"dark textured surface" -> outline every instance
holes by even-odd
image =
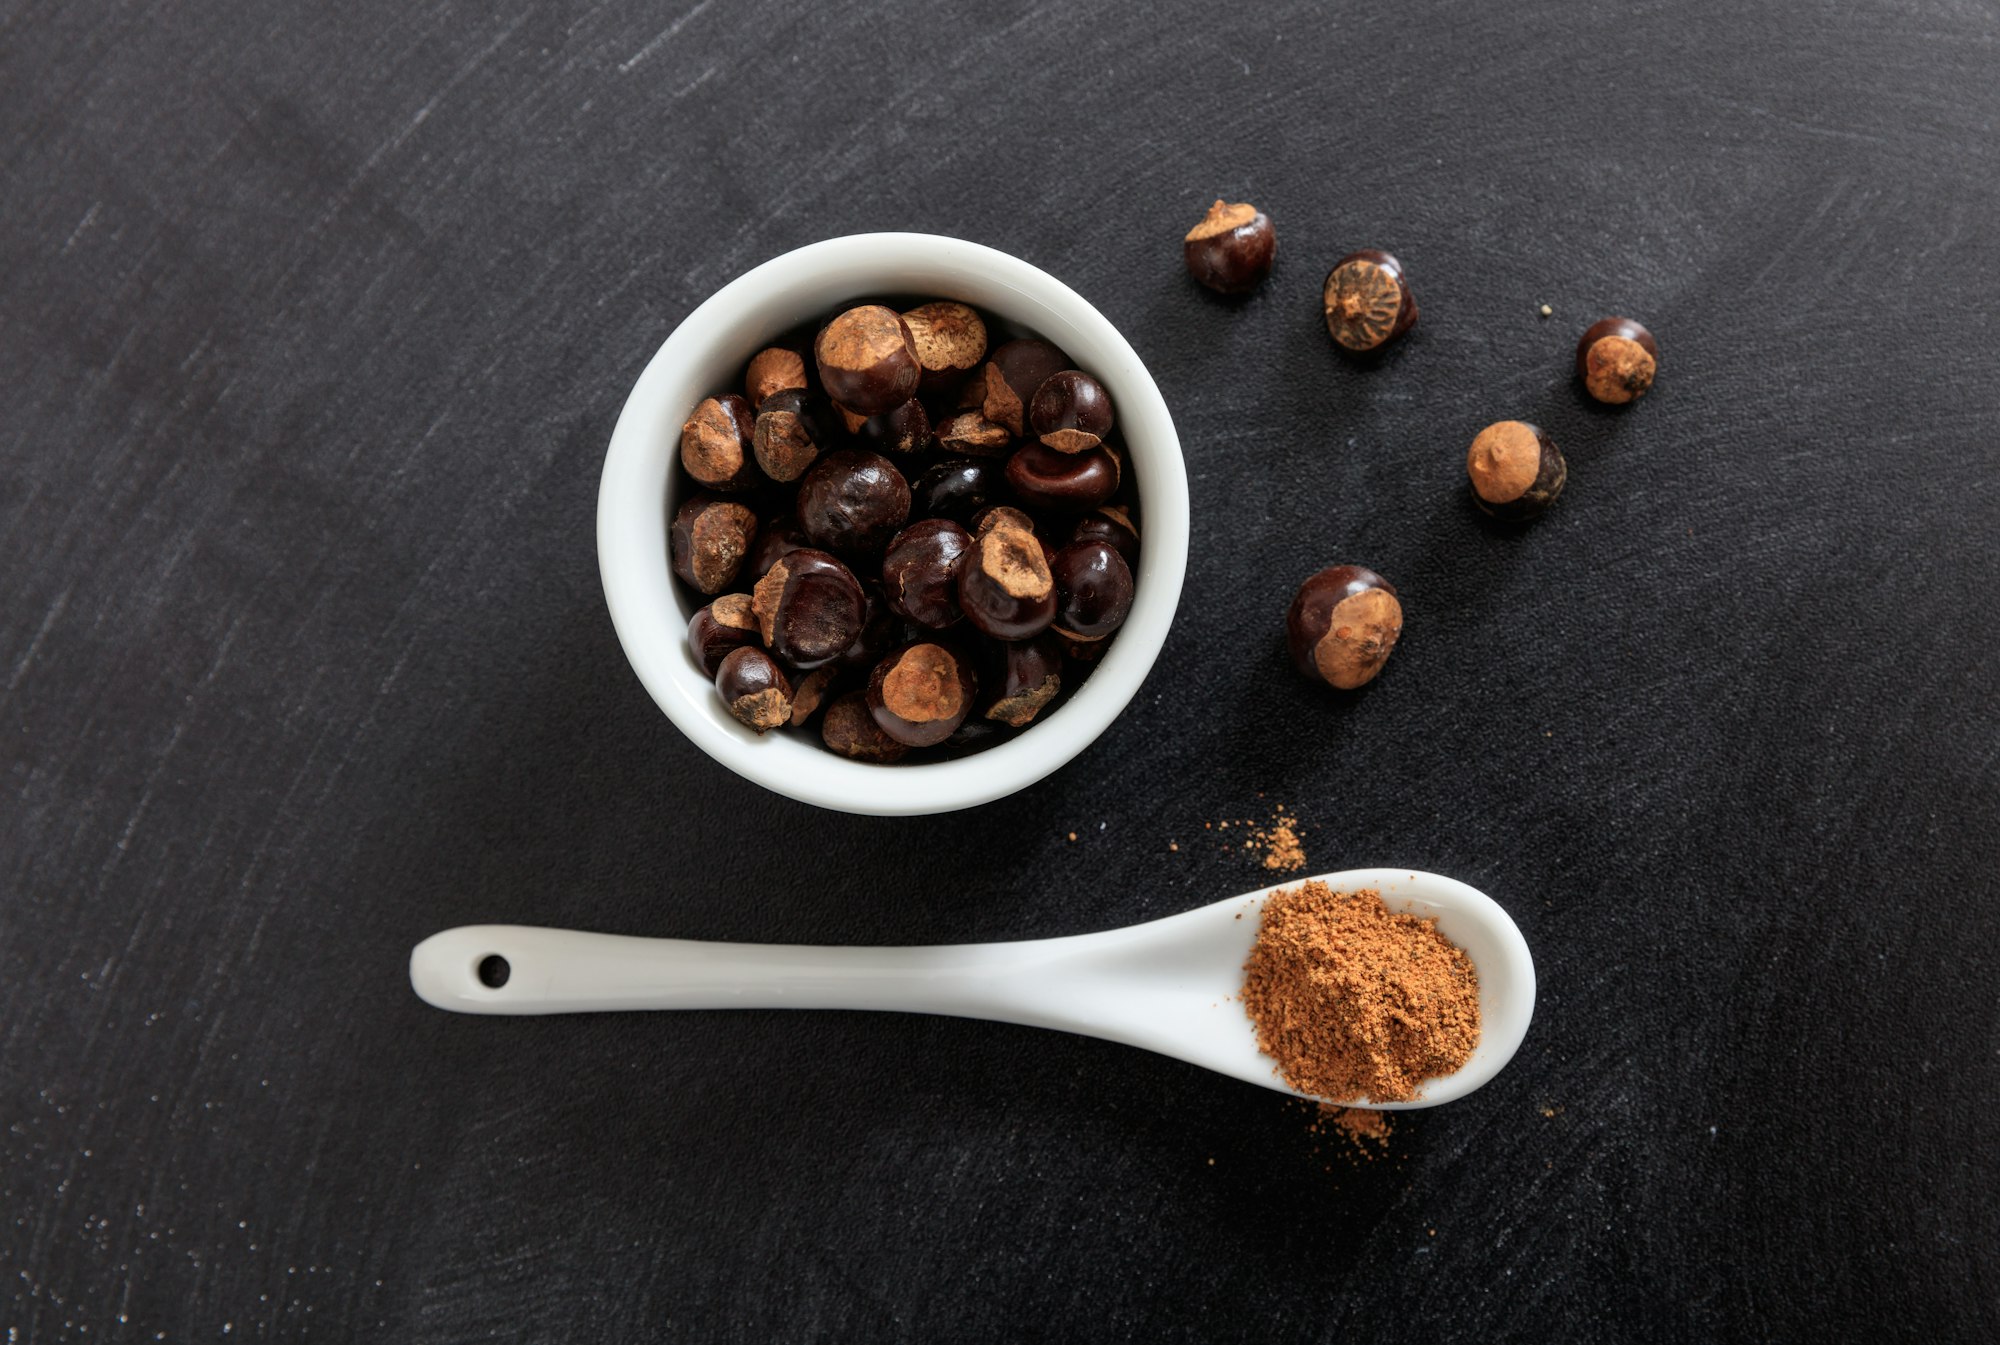
[[[1990,4],[1290,7],[1218,25],[1215,6],[909,9],[863,20],[813,5],[77,4],[0,6],[0,1322],[14,1339],[922,1339],[1041,1336],[1284,1340],[1878,1338],[1989,1340],[1999,1333],[2000,853],[2000,332],[2000,17]],[[963,235],[1019,254],[1068,280],[1132,337],[1176,412],[1194,481],[1195,557],[1176,629],[1133,712],[1043,787],[969,815],[890,822],[823,814],[756,791],[695,753],[650,703],[620,658],[595,581],[591,520],[600,454],[629,383],[678,318],[734,273],[820,236],[886,226]],[[1455,874],[1496,895],[1523,925],[1544,978],[1536,1025],[1514,1066],[1472,1099],[1401,1123],[1388,1161],[1352,1168],[1276,1097],[1114,1046],[980,1023],[827,1014],[474,1021],[426,1009],[407,990],[406,949],[437,927],[497,919],[754,941],[932,942],[1071,933],[1168,913],[1262,883],[1202,825],[1282,802],[1303,816],[1314,869],[1388,861]],[[1381,682],[1348,704],[1313,695],[1284,665],[1280,619],[1297,578],[1334,559],[1371,564],[1403,588],[1410,628]],[[1365,373],[1333,355],[1314,308],[1324,265],[1367,244],[1402,256],[1425,313],[1407,346]],[[1484,525],[1462,490],[1464,444],[1504,415],[1545,423],[1570,454],[1567,496],[1528,534]],[[1255,200],[1279,225],[1277,273],[1247,304],[1218,304],[1180,273],[1180,236],[1216,193]],[[1625,414],[1584,405],[1568,377],[1576,332],[1611,310],[1648,320],[1666,356],[1657,392]]]

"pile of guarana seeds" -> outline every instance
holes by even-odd
[[[1134,605],[1139,560],[1138,497],[1115,438],[1116,412],[1106,387],[1051,343],[1026,334],[990,347],[987,321],[968,304],[942,299],[904,310],[864,303],[832,315],[808,341],[766,348],[748,362],[741,394],[726,391],[699,402],[681,429],[680,464],[689,484],[669,529],[673,573],[706,601],[688,627],[692,657],[736,720],[757,733],[819,721],[819,740],[836,755],[874,763],[976,750],[1026,728],[1078,685],[1106,651]]]

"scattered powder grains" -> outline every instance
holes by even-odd
[[[1252,838],[1263,850],[1262,865],[1268,870],[1283,872],[1295,871],[1305,866],[1306,857],[1298,835],[1289,819],[1279,817],[1267,828],[1253,829]]]
[[[1268,824],[1245,819],[1232,819],[1204,823],[1204,830],[1228,830],[1235,826],[1245,834],[1240,844],[1233,838],[1226,838],[1223,849],[1252,852],[1264,869],[1274,872],[1293,872],[1305,866],[1307,859],[1302,842],[1304,831],[1281,803],[1276,806]],[[1178,851],[1177,842],[1168,848]]]
[[[1270,894],[1245,972],[1242,1000],[1256,1028],[1260,1049],[1274,1057],[1284,1081],[1300,1092],[1337,1100],[1404,1101],[1415,1099],[1425,1079],[1455,1072],[1477,1046],[1480,1028],[1477,974],[1469,958],[1437,932],[1434,920],[1389,912],[1377,891],[1338,892],[1314,880]]]
[[[1335,1134],[1349,1142],[1357,1156],[1371,1160],[1387,1152],[1393,1129],[1390,1113],[1376,1110],[1343,1107],[1320,1102],[1316,1119],[1308,1129],[1315,1135]]]

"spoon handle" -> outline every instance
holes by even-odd
[[[819,947],[725,943],[633,937],[518,925],[481,925],[447,929],[419,943],[410,954],[410,978],[417,995],[438,1008],[473,1014],[520,1015],[626,1010],[730,1008],[824,1008],[885,1010],[1013,1019],[1019,1005],[1018,973],[1037,960],[1020,945],[997,944],[923,947]]]

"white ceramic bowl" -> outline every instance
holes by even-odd
[[[642,684],[674,723],[712,758],[759,785],[809,803],[848,812],[897,815],[944,812],[977,805],[1022,789],[1066,763],[1099,735],[1135,694],[1165,641],[1182,585],[1189,540],[1189,492],[1177,436],[1161,393],[1129,344],[1095,308],[1059,281],[1026,262],[974,243],[924,234],[877,233],[826,240],[777,257],[727,284],[688,316],[653,356],[628,398],[610,441],[600,486],[597,531],[601,575],[617,636]],[[692,660],[685,629],[696,607],[671,575],[667,524],[682,489],[676,470],[680,426],[702,397],[739,387],[748,357],[786,331],[857,300],[885,294],[957,299],[1051,340],[1106,386],[1116,406],[1119,434],[1140,505],[1142,538],[1134,607],[1113,645],[1076,692],[1044,718],[998,746],[956,760],[886,766],[851,761],[823,750],[814,734],[774,732],[761,738],[734,721]]]

